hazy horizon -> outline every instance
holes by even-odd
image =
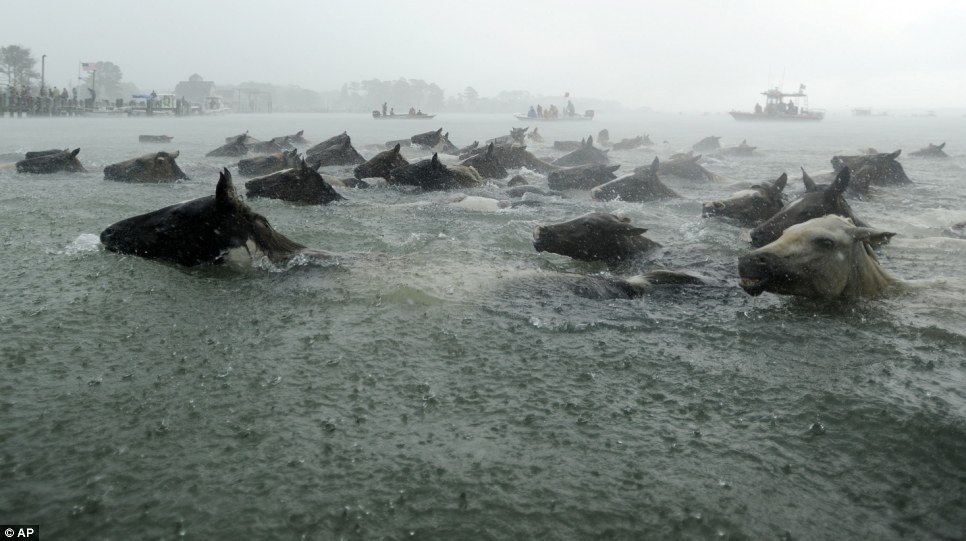
[[[253,81],[324,91],[339,89],[344,83],[373,79],[421,79],[441,86],[449,98],[471,85],[485,98],[509,89],[547,95],[571,94],[578,106],[581,96],[616,100],[627,106],[669,111],[721,111],[751,108],[766,88],[780,86],[790,91],[805,83],[812,108],[833,109],[868,107],[879,110],[963,108],[961,90],[966,87],[966,51],[958,34],[966,24],[966,3],[926,0],[911,4],[896,2],[814,2],[802,7],[747,0],[725,3],[686,2],[643,4],[532,1],[524,4],[498,0],[465,8],[433,0],[400,9],[389,2],[367,0],[330,6],[302,1],[255,5],[221,1],[197,3],[175,0],[148,6],[110,0],[98,2],[95,8],[56,0],[41,9],[20,2],[6,5],[2,44],[28,47],[37,61],[46,53],[46,79],[51,87],[77,82],[79,62],[111,61],[120,67],[126,80],[144,89],[170,89],[195,72],[221,86]]]

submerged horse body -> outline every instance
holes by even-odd
[[[45,174],[53,174],[61,172],[85,172],[86,170],[77,158],[81,148],[77,148],[72,151],[55,149],[51,150],[27,152],[24,159],[16,162],[16,170],[20,173]]]
[[[109,251],[188,266],[223,263],[234,260],[236,255],[243,254],[251,262],[261,254],[277,264],[302,254],[313,257],[334,255],[330,253],[307,249],[304,245],[289,239],[274,229],[265,217],[255,212],[237,196],[229,170],[225,169],[221,172],[214,196],[200,198],[122,220],[107,227],[100,235],[100,240]]]
[[[176,159],[181,153],[156,152],[107,166],[104,170],[104,179],[124,182],[147,183],[175,182],[179,180],[188,180],[187,176],[176,163]]]

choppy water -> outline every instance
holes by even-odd
[[[102,251],[95,236],[118,219],[213,193],[218,169],[232,162],[203,155],[243,130],[264,139],[303,130],[314,143],[348,129],[358,150],[370,157],[376,144],[444,126],[457,146],[501,135],[522,124],[507,116],[441,115],[429,122],[376,122],[363,115],[285,115],[171,119],[0,119],[0,153],[79,146],[88,174],[33,177],[0,167],[0,364],[0,522],[39,523],[47,539],[960,539],[966,529],[966,291],[962,277],[966,248],[947,228],[966,219],[966,118],[835,118],[807,126],[738,124],[725,116],[601,116],[593,122],[539,126],[547,141],[532,148],[538,156],[554,156],[552,140],[579,138],[608,127],[613,141],[647,132],[658,146],[610,154],[626,171],[716,134],[727,147],[746,139],[762,151],[758,158],[710,159],[705,166],[727,178],[722,184],[667,182],[686,199],[650,204],[595,203],[582,191],[511,209],[485,213],[448,206],[453,194],[422,194],[388,188],[343,191],[348,201],[326,207],[301,207],[270,200],[250,201],[280,232],[310,247],[364,255],[337,267],[299,266],[286,270],[185,269]],[[915,186],[883,190],[852,206],[870,224],[899,234],[879,255],[884,267],[900,278],[923,280],[926,286],[892,299],[840,304],[744,294],[736,285],[735,259],[747,250],[734,224],[700,218],[700,201],[732,192],[727,183],[830,170],[830,156],[865,148],[916,150],[930,142],[948,141],[949,161],[900,158]],[[624,212],[667,249],[627,273],[658,265],[697,271],[720,280],[721,287],[661,293],[633,301],[593,301],[553,288],[554,272],[601,273],[605,268],[532,250],[532,226],[568,219],[595,209]],[[182,151],[178,162],[193,180],[173,185],[132,185],[103,181],[103,166],[161,148]],[[138,134],[174,135],[170,145],[139,145]],[[495,185],[471,193],[499,197]]]

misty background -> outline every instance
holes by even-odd
[[[430,0],[414,4],[367,0],[352,2],[168,1],[156,4],[109,0],[87,3],[56,1],[39,4],[4,2],[0,44],[27,47],[39,65],[42,54],[47,87],[85,85],[89,74],[79,71],[80,62],[111,64],[120,72],[114,98],[130,92],[170,92],[195,73],[225,95],[241,87],[271,93],[276,110],[370,111],[386,100],[400,112],[414,106],[426,111],[524,112],[528,105],[556,103],[569,92],[578,110],[650,109],[660,111],[711,112],[751,109],[764,89],[779,86],[790,92],[805,83],[812,108],[830,110],[863,107],[884,110],[940,110],[964,107],[962,91],[966,86],[965,2],[940,0],[779,3],[752,0],[653,2],[490,1],[468,4]]]

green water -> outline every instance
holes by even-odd
[[[45,539],[839,539],[955,539],[966,529],[966,287],[961,279],[966,250],[947,228],[965,219],[963,118],[830,118],[811,127],[741,125],[726,117],[647,116],[624,118],[603,114],[593,122],[540,126],[547,142],[530,148],[539,156],[554,156],[553,139],[577,139],[607,127],[614,141],[648,132],[658,146],[610,154],[626,171],[712,135],[761,147],[759,158],[712,159],[705,165],[728,180],[717,185],[667,181],[684,199],[644,204],[591,202],[585,191],[532,199],[539,204],[485,213],[452,206],[453,194],[424,194],[386,188],[342,191],[348,201],[322,208],[264,200],[249,201],[277,230],[307,246],[350,254],[332,264],[273,269],[180,268],[102,251],[95,235],[116,220],[212,193],[223,161],[203,155],[242,130],[264,139],[303,130],[313,143],[346,130],[361,153],[371,157],[379,143],[443,126],[457,146],[501,135],[519,123],[505,116],[440,115],[432,121],[378,123],[363,115],[250,115],[181,119],[0,119],[0,154],[76,146],[89,173],[35,178],[0,166],[0,367],[0,523],[39,523]],[[701,201],[734,191],[726,184],[829,169],[829,157],[871,146],[885,152],[899,148],[913,187],[884,190],[851,206],[870,224],[899,234],[879,255],[888,272],[922,285],[896,298],[846,304],[747,296],[736,284],[736,259],[748,249],[731,223],[700,218]],[[637,300],[590,301],[560,288],[557,273],[597,274],[607,269],[532,250],[530,233],[535,224],[562,221],[593,210],[622,211],[667,248],[625,273],[662,265],[712,276],[715,287],[661,291]],[[178,162],[192,180],[174,185],[130,185],[103,181],[103,166],[161,148],[182,151]],[[945,140],[953,158],[940,162],[904,157],[910,151]],[[174,135],[171,145],[138,145],[141,133]],[[493,184],[468,194],[502,197]],[[545,178],[523,171],[537,185]]]

